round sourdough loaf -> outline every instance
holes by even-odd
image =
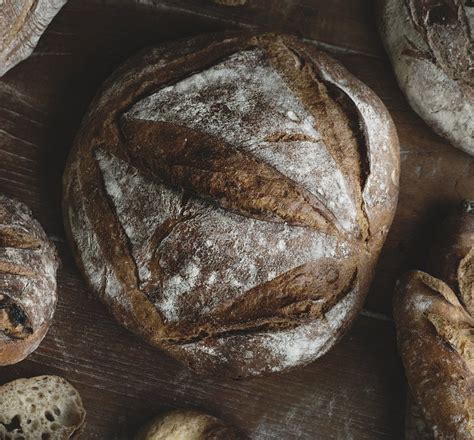
[[[220,41],[209,35],[149,49],[128,61],[108,80],[92,104],[76,138],[65,172],[63,210],[67,232],[79,266],[93,289],[122,324],[200,372],[245,376],[280,371],[310,362],[327,351],[346,331],[363,303],[378,255],[394,214],[398,195],[399,155],[396,132],[387,110],[376,96],[335,61],[312,46],[287,35],[225,35]]]
[[[387,51],[391,59],[398,82],[414,110],[438,133],[446,138],[455,146],[474,156],[474,6],[471,1],[457,0],[379,0],[379,29]]]
[[[192,410],[175,410],[164,414],[154,419],[139,432],[134,440],[234,440],[242,440],[245,438],[233,428],[229,427],[217,418],[204,413]]]
[[[432,438],[464,440],[474,439],[474,204],[466,203],[461,213],[449,217],[442,227],[431,254],[428,270],[432,275],[421,271],[410,272],[399,282],[394,301],[394,315],[397,328],[397,336],[400,354],[402,358],[411,392],[423,415],[432,434]],[[421,434],[415,438],[422,438]]]
[[[50,242],[40,224],[32,218],[31,212],[24,204],[0,195],[0,365],[12,364],[20,361],[37,348],[47,331],[51,322],[57,301],[56,284],[56,271],[59,263],[54,245]]]

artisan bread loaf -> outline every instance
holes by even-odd
[[[225,425],[221,420],[207,414],[196,411],[188,410],[175,410],[155,418],[138,433],[134,440],[240,440],[244,438],[234,429]]]
[[[474,311],[473,303],[474,293],[474,204],[466,203],[462,212],[448,219],[442,229],[430,259],[429,270],[434,276],[418,271],[412,272],[403,277],[398,286],[394,302],[394,315],[397,328],[397,336],[399,348],[412,394],[435,438],[461,440],[474,438]]]
[[[34,378],[16,380],[0,387],[0,440],[65,440],[70,438],[78,432],[85,419],[85,411],[79,394],[73,386],[61,377],[53,376],[39,376]]]
[[[27,58],[33,51],[39,39],[46,28],[67,0],[4,0],[0,2],[0,76],[1,76],[21,61]]]
[[[90,107],[74,143],[64,176],[64,222],[77,262],[91,287],[124,325],[201,373],[246,376],[281,371],[312,361],[330,349],[349,327],[365,299],[377,258],[396,208],[399,170],[398,140],[391,118],[380,100],[338,63],[314,47],[289,36],[229,34],[219,40],[212,35],[146,50],[122,66],[106,83]]]
[[[379,27],[382,38],[393,65],[398,82],[414,110],[438,133],[446,138],[455,146],[474,156],[474,7],[472,3],[462,0],[379,0]]]
[[[31,212],[23,203],[0,195],[0,365],[12,364],[20,361],[37,348],[47,331],[51,322],[57,301],[56,284],[56,272],[59,262],[54,245],[50,242],[41,226],[32,216]]]

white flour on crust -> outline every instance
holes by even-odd
[[[347,181],[324,145],[316,128],[317,123],[277,72],[269,63],[262,49],[237,52],[218,64],[162,89],[136,103],[124,116],[125,118],[176,123],[223,139],[231,145],[249,152],[304,187],[324,203],[346,230],[353,231],[357,225],[355,202],[348,196],[351,192]],[[277,141],[273,139],[282,133],[289,135],[304,135],[309,140],[305,142]]]
[[[114,205],[118,218],[130,240],[132,251],[142,284],[158,277],[151,272],[150,265],[158,260],[161,271],[159,279],[155,287],[158,300],[156,305],[167,321],[171,322],[186,318],[185,306],[193,301],[193,314],[206,314],[225,301],[235,299],[248,290],[305,263],[316,261],[321,258],[344,258],[350,255],[348,247],[333,237],[302,227],[291,227],[284,223],[274,223],[252,219],[229,212],[198,199],[190,199],[184,207],[179,192],[163,184],[147,180],[137,169],[113,156],[99,152],[96,157],[102,171],[106,190]],[[157,248],[150,247],[149,243],[156,229],[169,219],[179,220]],[[185,237],[193,237],[192,243]]]

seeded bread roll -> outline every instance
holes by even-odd
[[[56,285],[56,272],[59,262],[54,245],[50,242],[41,226],[32,216],[31,212],[24,204],[0,195],[0,365],[12,364],[20,361],[37,348],[49,328],[54,312],[57,300]]]
[[[445,137],[455,146],[474,156],[474,6],[472,1],[456,0],[377,0],[379,7],[379,29],[387,51],[391,59],[398,82],[414,110],[439,134]]]
[[[212,416],[200,412],[188,410],[175,410],[158,417],[154,419],[137,434],[134,440],[243,440],[244,438],[234,429],[227,426],[220,420]]]
[[[394,311],[399,349],[404,364],[409,385],[415,401],[419,405],[423,415],[435,439],[452,439],[461,440],[474,438],[474,254],[474,204],[466,203],[462,211],[447,220],[441,231],[430,258],[429,271],[437,277],[418,271],[407,274],[399,283],[394,300]]]
[[[39,39],[46,28],[67,0],[4,0],[0,2],[0,76],[1,76],[21,61],[27,58],[33,51]]]
[[[146,50],[122,66],[105,84],[86,115],[71,151],[64,177],[64,216],[67,233],[78,264],[90,285],[122,324],[201,373],[249,376],[281,371],[310,362],[328,351],[347,330],[363,304],[377,259],[397,205],[399,166],[398,140],[391,118],[380,100],[338,63],[314,47],[289,36],[231,34],[218,41],[215,36],[206,36]]]
[[[64,440],[69,439],[79,432],[80,428],[84,424],[85,412],[80,395],[72,385],[61,377],[53,376],[39,376],[28,379],[19,379],[4,385],[0,387],[0,440]]]

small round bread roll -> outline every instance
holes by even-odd
[[[195,411],[187,410],[175,410],[155,418],[138,433],[134,440],[243,440],[244,438],[234,429],[227,426],[220,420],[207,414]]]
[[[78,264],[95,293],[106,303],[121,323],[200,373],[249,376],[282,371],[311,362],[329,350],[350,327],[364,301],[381,247],[394,215],[398,192],[399,158],[397,135],[389,114],[375,94],[329,56],[294,37],[270,34],[227,34],[219,40],[212,35],[149,49],[128,61],[105,84],[86,115],[72,149],[64,177],[64,223]]]
[[[79,432],[85,420],[85,412],[79,392],[66,380],[57,376],[40,376],[32,378],[15,380],[0,387],[0,440],[66,440],[71,438]]]
[[[12,364],[20,361],[36,349],[44,337],[50,325],[54,312],[57,300],[56,283],[56,272],[59,262],[54,245],[50,242],[40,224],[33,218],[30,210],[23,203],[0,195],[0,365]]]
[[[447,439],[466,440],[474,438],[474,236],[474,203],[465,203],[462,212],[451,217],[445,222],[430,257],[429,272],[435,276],[419,271],[411,272],[402,278],[397,288],[394,300],[394,315],[397,328],[398,345],[412,394],[433,434],[434,439]]]
[[[0,3],[0,77],[10,69],[20,62],[28,57],[33,51],[39,39],[46,28],[67,0],[2,0]]]
[[[472,3],[462,0],[380,0],[379,18],[378,18],[380,33],[392,62],[399,85],[413,108],[437,133],[445,137],[455,146],[474,156],[474,7]]]

